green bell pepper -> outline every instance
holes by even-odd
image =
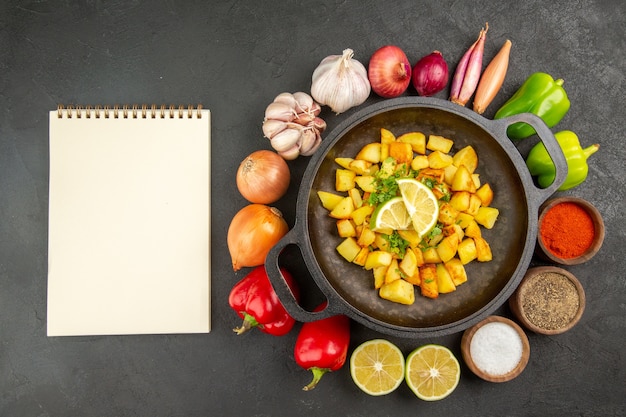
[[[588,172],[587,158],[593,154],[599,149],[599,145],[595,144],[583,149],[576,134],[571,131],[566,130],[556,133],[554,136],[563,152],[567,162],[568,172],[565,181],[558,189],[562,191],[572,188],[580,184],[586,179]],[[548,153],[543,142],[539,142],[530,150],[526,160],[526,163],[531,175],[537,176],[539,187],[546,188],[554,181],[555,175],[555,166]]]
[[[550,128],[554,126],[563,118],[570,108],[570,102],[566,92],[562,86],[563,80],[561,79],[555,80],[548,74],[541,72],[536,72],[528,77],[527,79],[508,101],[496,112],[493,119],[498,119],[522,113],[532,113],[540,117],[546,124]],[[508,126],[507,133],[510,139],[517,140],[529,137],[537,133],[528,123],[519,122]]]

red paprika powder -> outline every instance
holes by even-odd
[[[547,211],[541,223],[539,232],[543,245],[554,255],[564,259],[569,259],[577,257],[581,255],[592,245],[595,234],[595,229],[593,221],[591,217],[584,208],[575,203],[569,202],[564,202],[557,204]]]

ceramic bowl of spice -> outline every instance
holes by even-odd
[[[556,266],[541,266],[528,269],[527,273],[514,293],[509,300],[509,306],[516,319],[527,329],[536,333],[548,335],[554,335],[563,333],[569,330],[577,324],[582,316],[585,306],[585,292],[578,279],[571,272]]]
[[[476,375],[486,381],[499,383],[509,381],[520,375],[528,363],[530,352],[530,347],[528,339],[523,329],[516,322],[504,317],[494,315],[488,317],[467,330],[463,334],[461,342],[462,356],[469,369]]]
[[[602,245],[604,239],[605,229],[602,217],[597,209],[590,203],[584,199],[573,197],[560,197],[546,201],[541,207],[538,222],[538,230],[537,249],[538,255],[544,259],[563,265],[573,265],[585,262],[592,258],[598,251]]]

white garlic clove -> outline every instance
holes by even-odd
[[[278,152],[278,154],[282,156],[284,160],[295,160],[300,154],[299,146],[297,145],[296,145],[291,148],[285,151]]]
[[[318,117],[316,117],[307,125],[313,127],[320,133],[321,133],[325,130],[327,126],[326,122],[322,119]]]
[[[293,118],[293,122],[297,123],[303,126],[306,126],[315,119],[315,115],[313,113],[307,112],[301,112],[303,113],[298,113],[294,119]]]
[[[283,152],[298,144],[301,140],[302,134],[302,130],[289,128],[284,130],[273,136],[271,140],[271,144],[274,149],[279,152]]]
[[[312,97],[308,94],[303,92],[294,92],[293,96],[296,102],[296,109],[298,113],[303,112],[308,112],[312,109],[314,101]]]
[[[282,131],[288,127],[288,123],[280,120],[274,119],[266,119],[262,125],[262,129],[265,137],[270,139],[278,133]]]
[[[302,133],[300,141],[300,154],[304,155],[314,146],[316,139],[316,131],[313,129],[305,129]]]
[[[274,102],[286,104],[292,108],[292,109],[296,109],[297,102],[293,94],[292,94],[288,92],[284,92],[277,95],[273,101]]]
[[[314,101],[313,104],[313,105],[310,111],[316,116],[318,116],[321,112],[321,105]]]
[[[283,121],[287,122],[292,121],[296,114],[293,108],[288,105],[284,103],[276,102],[271,102],[267,107],[265,111],[265,119],[271,119]]]
[[[301,150],[300,154],[304,156],[309,156],[314,154],[321,144],[322,140],[321,136],[318,134],[315,135],[315,140],[311,147],[306,152]]]

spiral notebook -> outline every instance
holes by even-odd
[[[210,112],[199,107],[147,106],[81,107],[61,106],[49,114],[49,139],[50,151],[47,334],[53,336],[196,333],[209,333],[210,324]]]

